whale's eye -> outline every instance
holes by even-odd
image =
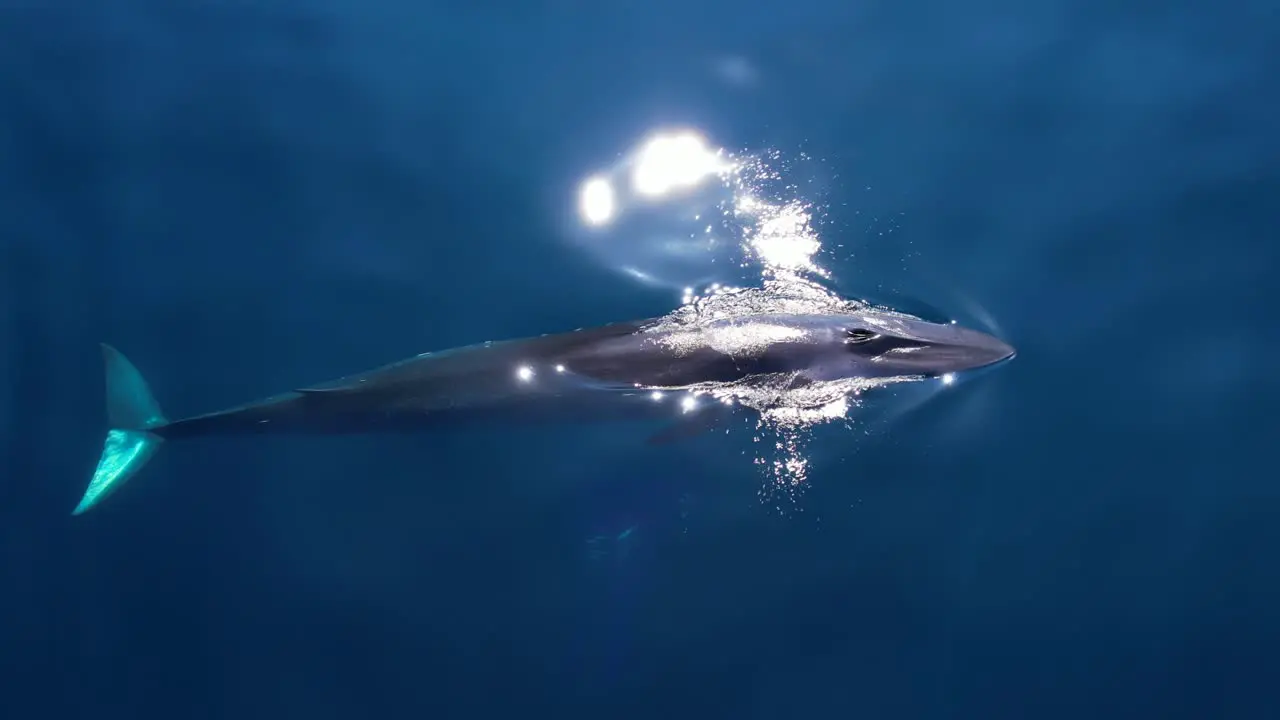
[[[879,336],[875,333],[864,329],[846,329],[846,343],[853,344],[868,342]]]

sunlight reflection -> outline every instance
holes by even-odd
[[[710,177],[717,175],[733,167],[720,159],[723,151],[715,152],[709,148],[704,138],[693,132],[686,131],[674,134],[660,134],[650,139],[638,153],[632,173],[632,187],[637,194],[644,197],[655,198],[681,190],[695,187]]]
[[[813,227],[815,207],[811,198],[799,197],[797,184],[786,182],[785,163],[777,151],[740,156],[710,144],[702,133],[688,129],[655,132],[611,169],[591,175],[578,188],[578,222],[587,232],[578,236],[592,251],[602,254],[617,269],[648,284],[668,284],[676,275],[702,276],[747,270],[766,278],[831,278],[817,260],[823,245]],[[684,302],[692,301],[694,288],[685,286]],[[809,161],[803,153],[797,161]]]
[[[727,159],[724,149],[713,150],[702,135],[690,130],[656,133],[612,170],[589,177],[579,187],[579,216],[585,225],[596,227],[607,225],[623,213],[641,203],[667,199],[682,192],[693,190],[713,179],[723,178],[733,171],[735,165]],[[620,180],[630,171],[630,194],[619,197]]]
[[[602,225],[610,221],[614,216],[616,200],[614,191],[608,179],[601,177],[594,177],[582,184],[579,196],[579,205],[580,213],[585,223],[592,226]]]
[[[689,127],[655,130],[611,166],[591,174],[578,184],[574,222],[568,236],[610,267],[646,284],[678,288],[693,283],[700,285],[722,272],[732,272],[740,257],[736,232],[724,210],[732,201],[732,177],[738,165],[728,152],[711,144],[702,133]]]

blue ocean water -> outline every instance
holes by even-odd
[[[0,450],[0,718],[445,717],[553,713],[563,717],[867,717],[882,718],[1277,717],[1280,498],[1271,464],[1280,347],[1272,318],[1280,160],[1275,11],[1267,4],[966,3],[582,3],[128,2],[0,4]],[[832,424],[804,433],[802,492],[768,493],[776,439],[746,430],[651,447],[633,426],[509,427],[449,436],[218,440],[172,448],[100,510],[71,519],[103,435],[100,340],[128,352],[172,414],[198,413],[428,350],[664,314],[681,304],[684,284],[750,281],[751,270],[684,241],[668,247],[668,205],[652,210],[659,235],[586,231],[576,205],[583,179],[621,162],[654,131],[694,127],[716,146],[780,169],[772,187],[810,203],[823,263],[839,291],[966,318],[1017,345],[1016,361],[895,414],[873,433]]]

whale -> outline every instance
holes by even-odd
[[[872,306],[849,305],[838,312],[749,312],[682,323],[667,317],[630,321],[554,334],[478,344],[423,354],[353,375],[297,388],[247,404],[175,420],[166,417],[142,374],[126,356],[110,345],[103,345],[108,428],[97,466],[73,514],[79,515],[93,509],[133,478],[165,443],[203,437],[237,435],[421,432],[471,426],[496,427],[505,422],[596,422],[633,419],[670,419],[676,428],[699,427],[696,397],[721,388],[783,382],[789,388],[862,380],[948,376],[1001,363],[1015,356],[1015,348],[997,337],[953,323],[939,323]]]

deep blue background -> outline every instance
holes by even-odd
[[[1275,3],[968,2],[389,2],[201,2],[0,3],[0,718],[465,717],[559,713],[561,717],[1260,718],[1280,716],[1280,491],[1272,461],[1280,393],[1274,288],[1280,187],[1280,76]],[[433,348],[659,314],[676,302],[670,292],[629,285],[564,241],[575,183],[654,126],[690,122],[729,147],[807,149],[829,166],[827,241],[850,249],[833,267],[843,290],[966,297],[987,310],[1022,353],[1014,363],[929,404],[877,437],[821,432],[804,513],[784,519],[758,502],[748,434],[650,449],[628,428],[510,429],[456,437],[204,442],[173,449],[98,512],[69,518],[98,451],[104,421],[97,341],[116,343],[141,366],[171,415],[201,411]],[[640,527],[605,559],[589,559],[586,538]],[[747,61],[755,82],[736,85],[718,70],[729,57]]]

